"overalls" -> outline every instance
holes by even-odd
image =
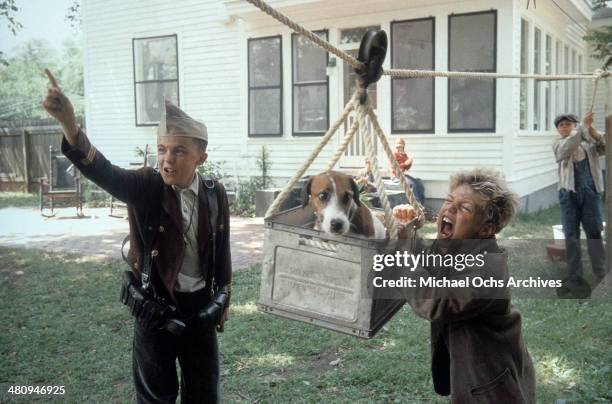
[[[605,254],[601,235],[602,229],[602,220],[601,199],[599,193],[597,193],[590,169],[587,156],[582,161],[574,162],[575,193],[564,189],[559,190],[559,197],[561,209],[561,218],[565,239],[567,269],[568,267],[568,279],[575,279],[582,276],[581,252],[580,243],[580,224],[581,222],[587,239],[587,247],[591,262],[593,272],[599,279],[605,275]]]

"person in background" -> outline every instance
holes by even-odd
[[[603,190],[603,177],[599,161],[599,157],[605,154],[605,144],[603,136],[598,133],[593,126],[593,112],[588,112],[583,118],[581,123],[575,114],[561,114],[555,118],[554,123],[559,135],[552,146],[558,166],[558,193],[561,210],[561,218],[565,239],[567,270],[567,276],[562,287],[558,291],[559,297],[588,297],[590,290],[584,291],[587,286],[582,278],[580,238],[580,224],[582,224],[587,240],[587,247],[593,272],[598,284],[606,274],[605,253],[601,235],[603,227],[601,196]]]
[[[397,179],[399,175],[403,174],[412,190],[415,197],[420,204],[424,206],[425,194],[424,186],[421,180],[411,176],[407,173],[412,166],[414,161],[405,151],[405,140],[401,137],[396,140],[395,146],[394,157],[399,165],[402,172],[398,173],[395,172],[392,165],[390,170],[392,179]]]

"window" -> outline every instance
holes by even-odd
[[[582,104],[583,99],[582,84],[582,80],[575,80],[579,83],[577,83],[578,87],[578,108],[577,113],[580,117],[583,113]],[[579,73],[583,72],[582,57],[582,55],[578,55],[578,71]]]
[[[280,35],[271,37],[248,39],[248,82],[249,88],[248,101],[249,105],[248,126],[248,136],[282,136],[282,40]]]
[[[562,91],[563,93],[563,82],[559,80],[554,82],[556,91],[555,97],[556,101],[556,108],[555,115],[564,112],[563,104],[562,99],[563,101]],[[562,58],[561,54],[562,50],[562,45],[560,41],[556,41],[555,62],[555,74],[562,74]]]
[[[456,71],[496,72],[496,11],[482,12],[449,16],[449,70]],[[484,80],[462,79],[453,78],[448,80],[448,132],[464,132],[468,131],[495,132],[496,84],[495,80]]]
[[[541,110],[540,102],[541,82],[535,79],[534,84],[534,106],[533,129],[536,130],[540,130]],[[541,67],[540,69],[541,62],[541,32],[539,28],[535,28],[534,33],[534,63],[533,74],[541,74]]]
[[[293,135],[319,135],[324,133],[329,125],[329,88],[326,70],[328,59],[328,53],[302,35],[292,34],[292,54],[293,108]],[[314,31],[314,33],[323,39],[327,40],[327,31]]]
[[[528,54],[529,32],[529,26],[527,20],[521,19],[521,38],[520,61],[520,74],[527,74],[529,70],[528,67]],[[528,83],[527,79],[520,79],[520,129],[523,130],[527,129],[528,96]]]
[[[544,82],[545,90],[544,96],[545,112],[545,130],[550,130],[550,126],[552,117],[551,102],[551,82],[549,81]],[[550,35],[546,35],[545,50],[545,64],[544,66],[545,74],[550,75],[552,71],[551,67],[552,59],[552,39]]]
[[[564,85],[564,97],[565,101],[564,105],[564,109],[563,113],[566,113],[570,112],[569,96],[569,80],[565,80]],[[569,72],[569,50],[568,46],[564,46],[564,74],[568,74]]]
[[[391,110],[392,118],[392,133],[434,133],[434,95],[435,83],[434,78],[393,78],[391,89],[392,106]],[[391,22],[391,59],[392,67],[396,69],[407,69],[434,70],[434,18]]]
[[[576,114],[577,112],[578,105],[577,82],[578,80],[571,80],[571,112]],[[571,68],[571,73],[577,73],[577,55],[575,50],[572,51]]]
[[[135,102],[135,116],[136,126],[152,126],[157,125],[161,116],[164,97],[179,105],[178,67],[177,35],[154,37],[133,39],[134,86]]]

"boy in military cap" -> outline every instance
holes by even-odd
[[[587,239],[587,247],[593,272],[599,282],[606,273],[604,249],[601,234],[603,226],[602,220],[601,194],[603,190],[603,177],[598,157],[605,154],[604,138],[593,128],[593,112],[588,112],[583,118],[581,123],[575,114],[561,114],[555,118],[554,123],[559,135],[552,146],[558,166],[559,181],[558,189],[561,211],[561,218],[565,239],[568,275],[558,292],[561,297],[588,297],[590,289],[582,278],[580,239],[580,226],[581,222]]]
[[[228,201],[224,188],[219,182],[202,179],[195,169],[207,160],[207,128],[167,100],[163,106],[157,137],[157,169],[125,170],[111,164],[91,143],[76,123],[73,108],[69,100],[62,92],[52,74],[46,70],[51,86],[43,103],[44,108],[63,126],[62,151],[84,175],[118,199],[127,203],[130,223],[130,246],[129,261],[132,272],[127,271],[122,298],[136,317],[133,348],[133,373],[138,403],[174,403],[179,390],[175,363],[178,358],[181,369],[181,403],[218,403],[219,360],[216,330],[222,331],[228,314],[231,274]]]

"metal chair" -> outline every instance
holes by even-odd
[[[80,173],[68,159],[60,153],[55,151],[54,147],[50,144],[49,149],[49,173],[48,177],[40,179],[39,196],[41,215],[45,217],[52,217],[56,214],[54,211],[56,199],[71,202],[76,208],[78,217],[83,217],[82,202],[82,187]],[[50,208],[46,208],[47,200],[50,204]],[[48,214],[46,209],[50,209]]]

